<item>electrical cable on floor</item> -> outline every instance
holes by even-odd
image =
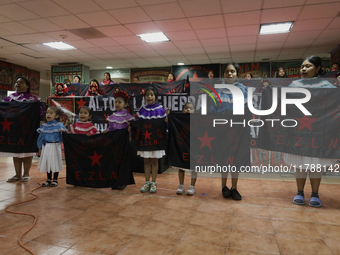
[[[36,188],[27,193],[35,197],[34,198],[27,200],[19,202],[14,203],[7,206],[6,206],[5,210],[6,212],[15,214],[24,215],[30,216],[34,218],[34,220],[30,228],[27,230],[19,237],[18,242],[21,247],[29,252],[33,255],[35,255],[35,253],[25,246],[22,242],[22,240],[23,236],[33,229],[33,228],[36,224],[37,220],[37,216],[28,213],[18,212],[8,210],[9,207],[25,203],[33,201],[37,199],[38,197],[37,195],[33,193],[36,189],[37,190],[41,188],[41,182],[45,181],[47,179],[43,179],[43,180],[38,181],[39,187]],[[62,177],[58,180],[63,179],[67,177]]]
[[[27,230],[19,237],[18,242],[21,247],[29,252],[33,255],[35,255],[35,253],[28,248],[22,243],[22,239],[24,235],[28,233],[35,225],[37,221],[37,216],[28,213],[18,212],[8,210],[9,207],[17,205],[24,203],[30,202],[35,200],[39,197],[33,193],[36,190],[41,188],[41,186],[40,181],[38,181],[39,187],[36,188],[27,193],[35,197],[34,198],[27,200],[26,200],[19,202],[14,203],[7,206],[6,206],[5,210],[6,212],[15,214],[24,215],[30,216],[34,218],[34,220],[30,228]]]

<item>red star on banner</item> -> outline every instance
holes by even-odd
[[[10,133],[10,125],[14,122],[8,122],[6,117],[4,122],[1,122],[1,123],[3,126],[3,132],[7,129]]]
[[[296,119],[300,124],[299,129],[298,127],[298,131],[299,131],[304,128],[306,128],[304,127],[308,128],[311,132],[312,130],[311,124],[315,121],[318,119],[316,118],[308,118],[310,117],[306,115],[302,118],[296,118]]]
[[[169,91],[165,94],[171,94],[171,91]]]
[[[68,96],[72,97],[76,96],[72,93]]]
[[[148,139],[152,140],[151,139],[150,135],[153,133],[148,133],[147,129],[145,133],[142,134],[145,136],[145,140]]]
[[[93,156],[87,156],[92,160],[92,164],[91,166],[95,165],[93,164],[99,164],[97,165],[101,166],[99,159],[102,157],[104,156],[102,155],[97,155],[96,151],[95,151]]]
[[[78,105],[78,110],[82,107],[88,102],[82,100],[84,99],[81,97],[80,101],[76,102]]]
[[[214,137],[208,137],[207,131],[206,130],[204,137],[197,137],[202,143],[200,147],[200,149],[204,147],[204,146],[208,146],[211,150],[212,148],[210,142],[214,139],[216,138]]]

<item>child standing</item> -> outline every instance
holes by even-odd
[[[47,181],[40,186],[45,187],[50,186],[55,188],[58,184],[58,179],[59,171],[63,170],[63,166],[61,152],[61,147],[62,139],[61,132],[63,131],[67,132],[67,129],[57,120],[59,117],[58,110],[55,106],[50,106],[46,112],[46,117],[47,123],[44,123],[41,127],[36,130],[39,134],[37,143],[39,151],[37,156],[41,156],[37,167],[42,172],[47,173]],[[52,172],[53,174],[53,182],[52,179]]]
[[[178,173],[179,179],[179,185],[176,194],[181,195],[185,192],[184,182],[185,174],[185,169],[179,169]],[[189,195],[194,195],[195,193],[195,185],[197,177],[197,172],[190,170],[191,174],[191,184],[188,189],[186,194]],[[194,111],[195,108],[192,102],[189,102],[184,105],[184,107],[182,113],[186,114],[190,114],[195,112]]]
[[[88,136],[94,135],[99,133],[97,129],[93,124],[91,121],[89,121],[92,116],[92,111],[89,107],[85,106],[84,106],[80,108],[79,115],[79,121],[75,123],[70,125],[71,133],[76,134],[85,134]]]
[[[165,154],[165,150],[157,150],[155,151],[137,151],[137,155],[138,155],[144,158],[144,166],[145,176],[146,182],[141,189],[140,192],[144,193],[148,191],[151,193],[157,193],[156,183],[156,179],[158,171],[158,159],[163,157]],[[156,102],[157,97],[157,93],[155,89],[150,87],[145,90],[145,96],[146,105],[141,107],[138,112],[138,117],[143,120],[159,119],[163,119],[167,122],[167,116],[165,111],[163,107]],[[152,171],[152,182],[150,182],[150,174]]]
[[[109,116],[108,119],[109,123],[109,127],[105,130],[102,132],[105,133],[111,131],[128,128],[128,122],[134,119],[134,117],[127,111],[128,105],[128,101],[130,97],[127,93],[122,91],[119,91],[114,94],[115,100],[115,106],[116,112]]]

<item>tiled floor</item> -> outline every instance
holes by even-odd
[[[296,191],[294,178],[281,178],[273,180],[255,178],[239,180],[239,190],[243,197],[241,202],[222,198],[219,178],[198,178],[196,188],[197,194],[191,197],[185,195],[179,196],[174,193],[179,182],[175,170],[170,170],[158,176],[158,194],[142,194],[138,191],[144,182],[143,174],[135,174],[136,185],[130,186],[122,191],[114,191],[110,189],[88,189],[66,185],[65,179],[61,179],[57,188],[41,188],[34,192],[40,197],[32,202],[11,207],[11,210],[31,213],[38,216],[37,224],[23,239],[25,245],[37,254],[87,255],[92,254],[175,254],[210,254],[246,255],[267,254],[340,254],[340,186],[337,179],[324,177],[320,192],[323,204],[323,208],[293,205],[292,199]],[[28,192],[38,186],[37,181],[44,179],[45,175],[37,171],[35,163],[31,170],[32,179],[27,183],[6,183],[5,180],[14,174],[11,159],[0,158],[0,253],[11,255],[30,254],[18,245],[17,240],[21,233],[30,227],[33,219],[28,216],[8,214],[3,209],[9,204],[31,198]],[[310,188],[307,182],[306,189],[306,200],[309,201]],[[186,188],[190,178],[186,176]],[[65,178],[65,170],[60,175]]]

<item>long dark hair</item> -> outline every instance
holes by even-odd
[[[322,75],[326,73],[325,69],[322,68],[322,59],[320,57],[312,55],[313,56],[309,56],[306,58],[304,59],[306,60],[313,64],[316,68],[321,67],[319,71],[318,70],[318,75]]]
[[[113,82],[112,80],[109,72],[105,72],[104,75],[105,77],[105,74],[108,74],[109,78],[109,80]],[[104,80],[105,80],[105,79],[104,78]]]
[[[237,74],[237,78],[239,74],[239,64],[234,62],[230,62],[226,64],[224,69],[223,72],[223,76],[224,78],[224,73],[227,67],[230,65],[234,66],[235,70],[236,68]]]
[[[288,76],[286,72],[283,67],[279,67],[275,74],[275,77],[273,78],[288,78]],[[284,72],[284,76],[283,77],[279,76],[279,71],[282,69]]]
[[[21,76],[19,76],[16,78],[16,82],[18,79],[23,79],[28,87],[27,91],[26,92],[30,93],[31,84],[29,80],[25,77]]]

